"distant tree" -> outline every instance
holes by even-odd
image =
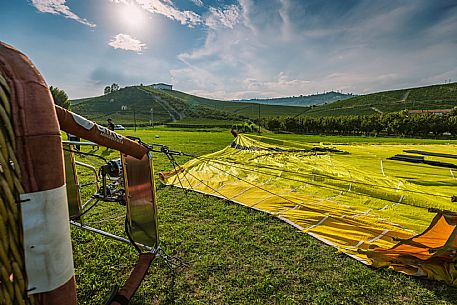
[[[275,131],[279,131],[283,125],[280,119],[278,118],[272,118],[267,121],[267,128],[270,130]]]
[[[457,116],[449,116],[448,120],[448,125],[449,131],[452,135],[456,136],[457,134]]]
[[[298,132],[299,130],[299,119],[298,119],[291,117],[285,117],[283,121],[284,128],[288,131],[293,132]]]
[[[111,85],[111,92],[118,91],[120,88],[118,84],[114,83]]]
[[[457,116],[457,106],[456,107],[452,107],[454,108],[452,109],[450,115],[453,116]]]
[[[249,125],[252,132],[253,132],[257,133],[259,130],[259,126],[254,123],[250,123],[250,125]]]
[[[49,89],[53,98],[54,103],[59,106],[66,109],[70,109],[70,107],[71,105],[67,95],[64,90],[62,90],[56,87],[50,86],[50,88]]]
[[[106,86],[104,89],[104,93],[105,95],[111,93],[111,86]]]

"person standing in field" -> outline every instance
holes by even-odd
[[[114,125],[111,118],[108,118],[107,121],[108,123],[107,128],[112,131],[114,131],[115,126]],[[106,151],[109,151],[109,149],[107,146]]]
[[[80,142],[80,137],[78,137],[72,134],[68,133],[67,134],[68,140],[71,141],[76,142]],[[75,149],[79,151],[80,149],[80,145],[75,145]]]
[[[111,118],[110,118],[107,120],[108,124],[107,128],[110,130],[114,131],[114,127],[115,127],[113,123]]]

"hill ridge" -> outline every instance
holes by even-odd
[[[130,86],[105,95],[72,101],[73,110],[94,120],[99,120],[111,117],[120,124],[132,124],[134,118],[138,124],[162,124],[172,122],[178,122],[182,120],[203,119],[217,120],[227,122],[231,121],[256,120],[260,117],[267,118],[285,116],[293,117],[302,116],[321,116],[369,115],[400,111],[404,109],[414,110],[449,109],[457,106],[457,83],[450,83],[378,92],[357,96],[327,104],[308,107],[263,104],[251,102],[227,101],[216,100],[200,97],[175,90],[171,91],[154,89],[149,86]]]
[[[131,125],[134,120],[139,124],[145,125],[150,124],[161,124],[179,121],[185,118],[206,118],[214,120],[233,121],[240,121],[248,119],[253,119],[258,117],[258,104],[252,103],[241,103],[226,101],[214,100],[191,95],[183,92],[154,89],[150,86],[129,86],[105,95],[90,98],[80,99],[72,102],[72,106],[73,110],[93,120],[101,120],[110,117],[118,123]],[[289,115],[291,116],[308,109],[307,107],[287,106],[262,105],[261,108],[262,117],[271,117],[279,115]]]
[[[389,90],[356,96],[342,101],[338,101],[330,104],[313,107],[305,115],[318,116],[336,116],[353,115],[357,114],[362,115],[367,115],[390,112],[394,112],[406,109],[413,110],[448,109],[457,106],[457,82],[446,84],[438,84],[420,87],[407,88],[403,89]]]
[[[354,94],[348,93],[342,93],[334,91],[330,91],[325,93],[317,94],[305,95],[284,97],[272,98],[256,98],[250,99],[232,100],[235,102],[250,102],[263,104],[278,105],[301,106],[308,106],[319,105],[347,99],[355,96]]]

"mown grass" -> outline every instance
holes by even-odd
[[[170,187],[157,186],[159,213],[159,229],[162,249],[187,264],[171,271],[161,259],[157,259],[151,267],[150,272],[131,304],[455,304],[457,299],[457,289],[438,282],[415,278],[386,270],[374,270],[355,261],[271,216],[222,200]],[[123,284],[136,260],[137,255],[131,246],[124,245],[73,227],[72,234],[80,304],[101,304],[113,284]],[[229,132],[198,132],[162,129],[138,130],[135,134],[148,143],[154,142],[167,145],[174,149],[200,155],[218,150],[229,144],[232,138]],[[125,208],[116,204],[102,204],[86,221],[98,221],[104,218],[116,218],[110,222],[92,224],[94,226],[123,234],[123,218],[118,218]],[[330,142],[347,143],[357,141],[352,137],[329,137],[286,135],[268,135],[277,141]],[[156,172],[173,168],[163,155],[154,155]],[[116,157],[115,151],[101,151],[106,157]],[[400,139],[420,144],[429,140]],[[376,141],[398,141],[394,139],[377,139]],[[189,157],[180,157],[178,163],[182,163]],[[125,134],[134,134],[130,129]]]
[[[374,144],[378,143],[383,144],[418,144],[416,145],[425,144],[437,144],[441,145],[452,144],[457,144],[457,140],[449,139],[408,138],[406,137],[398,138],[400,137],[387,137],[365,136],[342,136],[310,135],[288,134],[271,134],[265,135],[268,138],[272,138],[280,140],[284,140],[295,141],[305,143],[351,144],[352,143],[370,143]]]
[[[170,127],[187,128],[204,128],[219,127],[230,128],[232,125],[237,124],[242,122],[239,120],[221,120],[217,119],[199,118],[185,118],[176,122],[168,123],[165,125]]]

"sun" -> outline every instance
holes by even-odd
[[[133,3],[126,3],[118,7],[118,13],[119,23],[127,27],[132,30],[138,30],[142,29],[146,25],[147,19],[147,13],[142,9]]]

